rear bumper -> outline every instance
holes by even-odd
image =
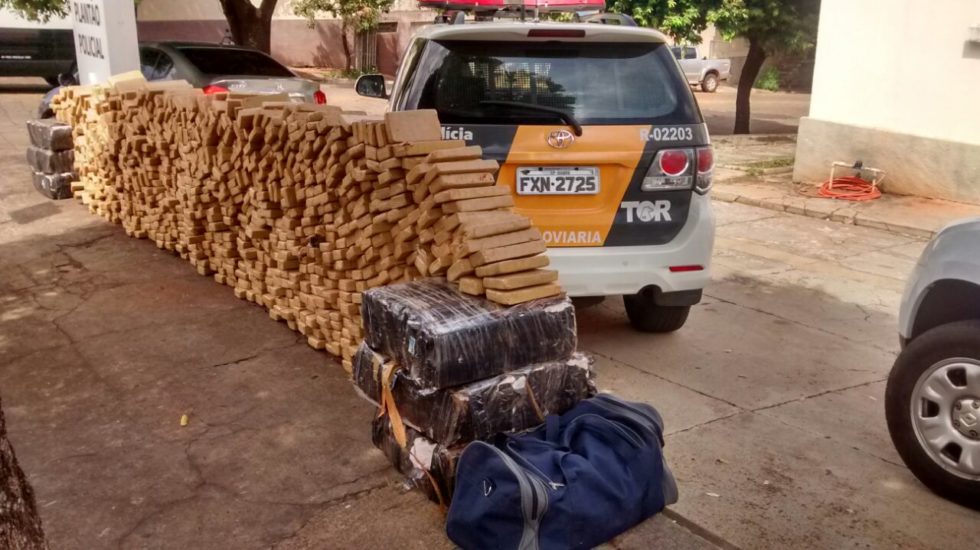
[[[560,283],[570,296],[597,296],[635,294],[645,287],[656,286],[664,293],[704,289],[710,280],[710,262],[714,243],[715,221],[709,197],[694,194],[687,222],[678,235],[668,244],[647,246],[549,248],[548,253],[552,267],[558,270]],[[670,266],[704,265],[703,271],[670,272]]]

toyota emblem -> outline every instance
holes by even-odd
[[[569,131],[565,129],[551,131],[547,138],[547,144],[554,148],[561,149],[569,147],[575,140],[575,136]]]

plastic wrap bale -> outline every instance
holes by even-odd
[[[407,449],[403,450],[394,437],[388,416],[376,417],[372,424],[372,439],[376,447],[382,451],[394,467],[415,487],[423,491],[430,500],[440,503],[440,495],[443,504],[448,505],[453,494],[455,478],[455,470],[458,459],[464,447],[460,446],[448,448],[434,443],[412,428],[407,427]]]
[[[61,151],[73,148],[72,135],[72,130],[70,126],[53,118],[37,119],[27,121],[27,127],[31,144],[37,147],[53,151]]]
[[[391,389],[393,398],[403,421],[437,443],[445,446],[487,438],[501,432],[519,432],[538,426],[548,414],[561,414],[580,401],[595,394],[591,357],[576,352],[570,359],[530,366],[456,388],[437,390],[427,390],[418,386],[413,380],[395,375]],[[362,344],[353,365],[354,379],[361,393],[376,404],[380,402],[381,365],[387,362],[384,357]]]
[[[537,363],[568,359],[576,348],[575,308],[567,297],[546,298],[506,307],[482,298],[460,294],[454,286],[442,279],[423,279],[369,290],[362,296],[362,312],[367,342],[373,349],[395,360],[421,387],[435,389],[457,386]]]
[[[33,146],[28,146],[26,153],[27,162],[35,172],[39,172],[47,174],[55,174],[68,173],[73,171],[74,155],[74,151],[71,149],[60,151],[54,151]]]
[[[38,172],[32,172],[32,178],[34,187],[42,194],[51,199],[65,199],[73,197],[71,185],[75,178],[73,173],[51,174],[46,174]]]
[[[383,365],[390,360],[372,349],[366,342],[362,341],[353,357],[352,380],[357,392],[377,406],[380,402],[380,383]]]

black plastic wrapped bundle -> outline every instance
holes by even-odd
[[[72,197],[71,184],[75,178],[73,173],[50,174],[46,174],[38,172],[32,172],[32,179],[34,187],[45,196],[51,199],[64,199]]]
[[[423,491],[430,500],[447,505],[451,500],[454,488],[456,464],[464,446],[448,448],[434,443],[412,428],[407,428],[407,442],[406,449],[402,449],[393,435],[388,415],[376,417],[372,424],[372,439],[376,447],[382,451],[394,467],[416,488]]]
[[[426,390],[410,379],[395,373],[391,387],[392,396],[403,421],[437,443],[447,445],[487,438],[499,432],[519,432],[538,426],[548,414],[561,414],[580,401],[595,394],[591,358],[576,352],[570,359],[534,365],[455,388],[439,390]],[[381,365],[390,363],[363,343],[354,359],[353,378],[360,392],[375,403],[381,403]]]
[[[53,151],[61,151],[73,148],[72,134],[72,130],[70,126],[53,118],[46,119],[27,120],[27,127],[30,138],[31,144],[36,147]]]
[[[358,393],[376,405],[380,403],[380,384],[383,366],[391,361],[375,351],[364,341],[362,341],[353,357],[352,380]]]
[[[417,281],[375,288],[363,293],[362,313],[368,345],[397,362],[422,388],[437,389],[457,386],[534,364],[568,359],[576,348],[575,308],[567,297],[545,298],[507,307],[496,304],[485,299],[461,294],[454,286],[442,279],[423,279]]]
[[[26,154],[27,162],[35,172],[50,174],[54,174],[69,173],[73,171],[74,153],[71,149],[60,151],[54,151],[33,146],[28,146]]]

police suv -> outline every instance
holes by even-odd
[[[647,29],[611,25],[522,22],[512,21],[428,26],[412,39],[389,95],[381,75],[366,75],[357,82],[358,94],[389,99],[389,110],[436,109],[446,138],[482,146],[486,157],[501,162],[497,183],[513,188],[516,210],[530,217],[548,242],[551,264],[559,270],[561,283],[571,296],[623,295],[631,325],[643,331],[668,332],[681,328],[709,280],[715,223],[708,194],[712,181],[713,157],[707,130],[695,99],[662,33]]]

